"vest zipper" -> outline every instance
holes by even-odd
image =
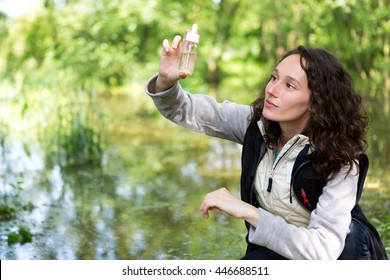
[[[273,175],[274,175],[277,168],[282,159],[283,159],[288,156],[292,149],[296,144],[299,140],[300,138],[298,137],[295,141],[288,149],[278,160],[274,166],[269,177],[268,182],[267,192],[271,192],[273,183]]]

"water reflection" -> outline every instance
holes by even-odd
[[[19,174],[26,174],[29,179],[23,181],[23,200],[33,202],[35,208],[30,212],[23,213],[19,219],[29,227],[34,234],[33,243],[7,245],[6,234],[13,230],[9,223],[1,223],[0,259],[220,259],[237,259],[244,253],[244,228],[242,222],[233,220],[223,214],[217,214],[207,221],[203,219],[199,210],[200,203],[207,192],[227,183],[238,192],[239,150],[236,145],[204,140],[203,136],[191,135],[191,141],[179,141],[173,148],[170,140],[159,139],[160,145],[142,143],[142,139],[138,139],[138,145],[127,145],[126,141],[111,144],[105,156],[105,163],[102,168],[79,166],[68,168],[56,166],[46,171],[41,154],[38,149],[32,149],[28,154],[21,144],[10,147],[7,162],[13,164],[9,170],[17,170]],[[14,168],[15,160],[25,168]],[[186,151],[186,153],[177,153],[177,149]],[[32,158],[40,164],[31,163]],[[228,159],[224,162],[224,153]]]

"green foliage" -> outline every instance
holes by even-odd
[[[18,209],[13,206],[12,206],[4,204],[0,204],[0,221],[8,221],[13,219],[16,218],[17,210]]]
[[[33,235],[28,228],[24,226],[20,226],[17,231],[18,232],[12,232],[8,234],[7,238],[8,244],[22,243],[21,244],[32,242],[33,236]]]
[[[376,218],[372,219],[372,222],[373,224],[377,229],[382,239],[387,252],[388,252],[388,257],[390,257],[390,217],[389,215],[385,215],[387,216],[384,216],[385,221],[380,221],[380,220]]]
[[[11,194],[3,194],[0,198],[0,222],[9,221],[16,219],[18,214],[23,211],[31,211],[34,207],[32,203],[22,203],[20,198],[20,194],[23,190],[22,186],[23,182],[19,181],[18,182],[9,184]]]
[[[52,107],[48,108],[47,115],[52,117],[52,121],[45,123],[41,123],[39,136],[40,142],[46,149],[47,162],[51,165],[58,164],[61,166],[78,163],[85,162],[93,163],[99,165],[102,159],[104,140],[104,124],[103,117],[99,111],[99,105],[95,99],[95,95],[92,91],[88,96],[85,92],[75,92],[69,91],[66,100],[52,92]]]
[[[14,184],[13,183],[9,184],[11,190],[11,194],[3,194],[0,198],[0,223],[3,230],[8,231],[7,238],[8,244],[21,243],[27,243],[32,241],[33,234],[30,231],[26,225],[23,225],[23,218],[20,217],[26,212],[30,212],[34,209],[34,205],[31,202],[25,203],[20,198],[20,194],[23,190],[22,186],[23,182],[19,181]],[[16,223],[17,231],[14,230],[15,225]]]

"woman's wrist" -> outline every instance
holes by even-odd
[[[177,81],[167,81],[167,80],[163,78],[159,75],[156,80],[155,87],[154,86],[154,91],[155,93],[164,91],[172,87],[176,82]]]
[[[247,210],[244,219],[246,221],[254,227],[256,227],[258,223],[259,219],[259,209],[251,205],[250,204]]]

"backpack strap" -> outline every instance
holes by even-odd
[[[301,150],[297,156],[296,161],[295,159],[294,165],[292,171],[292,175],[296,173],[297,170],[302,164],[305,160],[309,150],[310,145],[308,144],[306,144],[302,150]]]
[[[360,199],[363,191],[363,188],[366,176],[368,171],[369,165],[369,161],[368,157],[365,153],[361,153],[359,157],[359,177],[358,182],[357,197],[356,201],[357,203]]]

